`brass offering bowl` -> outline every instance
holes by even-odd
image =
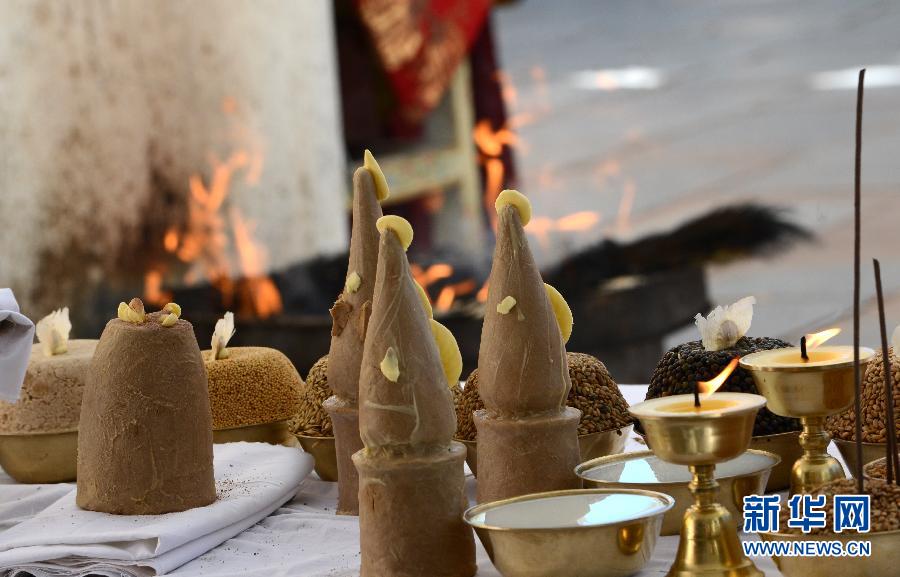
[[[633,430],[633,424],[621,428],[581,435],[578,438],[580,450],[581,462],[609,455],[614,455],[622,453],[626,443]],[[477,476],[477,441],[454,439],[466,445],[467,450],[466,461],[474,476]]]
[[[296,434],[296,438],[299,442],[305,452],[310,453],[313,457],[315,462],[314,467],[317,474],[321,480],[335,483],[338,479],[337,462],[334,437],[319,437]]]
[[[664,536],[679,534],[683,516],[694,500],[688,485],[692,475],[685,466],[671,464],[658,458],[650,450],[603,457],[585,462],[576,467],[575,472],[584,482],[584,486],[611,489],[637,489],[661,492],[672,496],[675,501],[674,507],[665,514],[661,531]],[[715,478],[720,487],[720,493],[723,503],[735,521],[735,527],[739,526],[742,518],[743,497],[763,493],[770,473],[782,461],[778,455],[763,451],[749,450],[736,458],[719,464],[715,471]]]
[[[861,534],[855,532],[818,535],[802,535],[778,533],[761,533],[760,538],[764,541],[841,541],[845,544],[849,541],[870,541],[871,551],[870,556],[849,557],[772,557],[784,577],[885,577],[896,575],[900,564],[900,531],[888,531],[886,532],[872,532]]]
[[[856,470],[856,442],[842,439],[834,439],[834,442],[846,464],[851,477]],[[867,464],[873,461],[884,457],[887,451],[886,447],[886,443],[864,443],[862,445],[863,464]]]
[[[790,485],[792,467],[795,461],[803,455],[803,451],[799,444],[800,431],[790,431],[792,432],[755,436],[751,438],[750,449],[773,453],[779,457],[780,461],[771,471],[765,488],[765,492],[775,492],[788,489]]]
[[[214,430],[213,435],[214,443],[245,442],[261,442],[275,445],[296,446],[297,442],[289,428],[286,420],[268,423],[224,429]]]
[[[505,577],[624,577],[639,572],[651,557],[658,538],[663,516],[675,503],[670,496],[655,492],[639,490],[586,489],[538,493],[478,505],[464,512],[464,520],[474,528],[495,567]]]
[[[630,412],[642,422],[648,444],[657,457],[671,463],[688,466],[693,476],[688,487],[695,501],[684,514],[676,556],[667,577],[765,577],[744,554],[737,532],[737,522],[727,508],[718,502],[719,486],[715,478],[716,464],[733,459],[745,452],[749,446],[756,414],[767,403],[762,396],[743,393],[715,393],[700,412],[676,410],[676,406],[692,406],[692,395],[678,395],[647,400],[630,408]]]
[[[839,413],[850,407],[854,401],[854,372],[852,360],[825,364],[818,363],[781,365],[768,362],[774,351],[763,351],[745,356],[740,361],[741,367],[750,371],[761,394],[766,397],[769,409],[777,415],[800,418],[803,428],[799,441],[804,455],[792,466],[791,481],[791,494],[808,493],[825,483],[846,477],[841,464],[827,453],[827,446],[832,438],[825,428],[825,420],[830,415]],[[860,347],[859,354],[862,374],[875,353],[872,349]],[[828,352],[839,347],[820,347],[815,351]]]
[[[76,463],[78,430],[71,431],[44,433],[8,433],[0,434],[0,465],[12,478],[21,483],[54,483],[75,481],[77,469]]]
[[[864,478],[869,479],[875,479],[886,480],[886,476],[884,475],[873,476],[871,472],[871,468],[877,465],[884,465],[887,457],[883,457],[872,460],[866,463],[863,468],[863,472]]]

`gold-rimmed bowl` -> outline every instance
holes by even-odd
[[[77,466],[77,430],[42,433],[0,433],[0,466],[16,481],[28,484],[70,482],[76,480]]]
[[[335,438],[332,436],[327,437],[311,436],[296,434],[296,438],[299,442],[304,451],[312,455],[314,459],[314,467],[317,474],[321,480],[335,483],[338,479],[337,461],[335,445]]]
[[[581,461],[589,460],[604,456],[622,453],[629,437],[634,429],[632,424],[625,427],[592,433],[578,436]],[[475,477],[477,475],[477,441],[454,439],[467,447],[466,462]]]
[[[277,445],[297,446],[297,441],[290,429],[287,420],[216,430],[213,431],[213,443],[246,442],[259,442]]]
[[[765,488],[766,492],[774,492],[788,489],[790,485],[792,467],[794,462],[801,457],[803,452],[799,442],[800,431],[791,431],[789,432],[755,436],[751,438],[750,449],[764,451],[776,454],[781,460],[771,471]]]
[[[624,577],[640,571],[651,557],[659,535],[663,516],[675,505],[672,497],[658,492],[639,490],[583,489],[532,494],[475,506],[465,512],[464,519],[475,531],[496,568],[505,577]]]
[[[851,476],[855,475],[857,463],[856,445],[855,441],[834,438],[833,440],[848,469],[847,473]],[[887,451],[887,447],[886,443],[872,443],[862,442],[862,449],[863,463],[866,464],[885,456]]]
[[[666,536],[679,534],[684,513],[695,501],[688,487],[692,475],[686,466],[671,464],[658,458],[650,451],[641,451],[590,460],[576,467],[575,472],[583,480],[585,487],[613,489],[635,489],[660,492],[672,496],[676,504],[664,516],[661,534]],[[743,497],[763,493],[771,471],[780,463],[781,458],[773,453],[756,450],[748,450],[737,458],[718,464],[715,470],[715,478],[719,485],[720,502],[727,508],[737,523],[742,519]]]
[[[871,469],[877,466],[883,466],[886,461],[886,456],[885,456],[866,463],[863,468],[863,474],[866,479],[873,479],[886,480],[886,470],[884,475],[880,475],[876,476],[872,474]]]
[[[868,556],[792,557],[772,557],[784,577],[884,577],[897,574],[897,569],[900,565],[900,531],[859,533],[854,532],[846,533],[818,535],[801,535],[778,533],[760,533],[760,537],[763,541],[804,542],[821,542],[840,541],[845,545],[851,541],[869,541],[872,553]]]

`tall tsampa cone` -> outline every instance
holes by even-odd
[[[347,279],[343,291],[331,310],[333,322],[327,374],[327,381],[334,394],[323,405],[330,415],[333,425],[337,457],[339,491],[337,513],[355,515],[358,511],[358,489],[357,472],[350,457],[363,446],[359,436],[359,416],[357,403],[360,371],[367,323],[371,310],[375,281],[379,237],[375,223],[383,215],[378,197],[375,178],[368,168],[359,167],[354,174],[353,218]]]
[[[476,572],[473,534],[461,518],[465,508],[464,483],[465,446],[451,440],[456,424],[451,395],[426,313],[412,280],[403,247],[394,230],[386,227],[381,237],[374,303],[367,334],[360,381],[360,430],[365,448],[352,456],[359,472],[361,577],[469,577]]]
[[[479,391],[486,408],[475,412],[474,419],[478,434],[478,502],[498,500],[528,493],[581,487],[573,471],[580,458],[577,436],[580,411],[565,406],[570,384],[563,338],[550,299],[530,251],[523,227],[530,213],[527,198],[514,191],[505,191],[497,201],[498,227],[479,355]]]

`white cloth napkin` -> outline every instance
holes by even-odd
[[[0,534],[0,576],[5,577],[32,574],[37,577],[98,575],[140,577],[164,574],[203,554],[260,521],[292,498],[313,466],[313,458],[299,449],[258,443],[227,443],[215,445],[215,472],[218,500],[211,505],[182,512],[153,516],[120,516],[81,510],[75,503],[76,491],[72,490],[42,512]]]
[[[7,288],[0,288],[0,400],[11,402],[17,402],[26,371],[34,338],[35,328],[33,322],[19,312],[18,304],[11,289]]]

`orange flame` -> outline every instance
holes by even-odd
[[[483,119],[478,121],[473,131],[473,139],[482,157],[486,176],[484,201],[486,209],[491,219],[492,227],[496,222],[496,216],[494,208],[494,202],[504,186],[505,167],[500,157],[505,146],[513,147],[518,145],[519,141],[514,131],[509,128],[508,124],[495,131],[489,119]]]
[[[456,297],[456,292],[452,286],[446,286],[440,292],[435,302],[435,309],[439,311],[446,311],[450,309]]]
[[[488,296],[489,284],[487,280],[476,294],[476,300],[481,303],[483,303],[487,301]]]
[[[183,229],[171,227],[163,234],[162,245],[166,252],[174,254],[180,261],[189,265],[182,279],[189,286],[205,279],[219,291],[226,306],[231,308],[236,289],[240,291],[239,313],[267,317],[283,310],[281,296],[275,284],[267,275],[267,255],[264,247],[255,240],[253,223],[247,222],[235,206],[229,207],[227,215],[224,210],[232,182],[240,176],[246,185],[253,186],[259,182],[263,166],[262,144],[255,135],[237,125],[240,140],[251,145],[248,149],[236,149],[224,161],[211,155],[210,160],[211,175],[207,182],[198,174],[190,175],[188,182],[189,188],[187,222]],[[171,299],[171,295],[161,290],[163,279],[160,271],[154,270],[146,274],[144,295],[147,302],[160,303]],[[222,114],[230,118],[239,114],[239,103],[232,97],[225,97],[222,102]]]
[[[151,270],[146,273],[144,281],[144,300],[149,303],[158,304],[172,301],[172,294],[162,290],[162,273],[157,270]]]
[[[561,232],[582,232],[591,229],[599,223],[602,217],[601,213],[594,211],[580,211],[555,219],[543,216],[533,216],[524,229],[530,234],[535,236],[541,245],[546,247],[549,241],[550,233],[554,231]]]
[[[410,267],[413,277],[422,287],[426,289],[432,284],[438,281],[452,276],[454,270],[452,265],[444,263],[438,263],[429,266],[428,269],[423,269],[419,264],[411,264]]]
[[[739,357],[735,357],[730,362],[716,377],[708,381],[698,381],[698,389],[705,399],[710,396],[722,386],[737,366],[739,361]]]
[[[242,303],[246,304],[249,300],[250,308],[245,312],[265,318],[281,312],[283,308],[281,296],[273,281],[264,273],[266,257],[264,249],[253,240],[249,224],[244,220],[239,211],[232,207],[230,213],[234,234],[235,242],[244,278],[247,283],[248,293]]]
[[[806,335],[806,343],[807,349],[812,349],[820,346],[830,339],[842,332],[840,328],[831,328],[819,332]]]
[[[179,236],[177,231],[175,228],[171,228],[165,233],[163,241],[164,247],[167,252],[174,253],[178,249],[179,241]]]

